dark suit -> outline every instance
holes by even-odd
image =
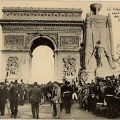
[[[12,86],[9,90],[9,97],[10,105],[11,113],[11,117],[14,117],[12,116],[16,117],[18,112],[18,95],[19,93],[21,97],[21,95],[20,91],[18,87],[19,86]]]
[[[105,97],[107,104],[107,115],[106,113],[107,118],[111,118],[112,116],[111,115],[112,111],[111,110],[112,106],[111,105],[113,101],[113,96],[115,95],[114,88],[111,86],[107,86],[107,88],[105,90]]]
[[[8,91],[6,87],[5,86],[2,88],[0,88],[0,106],[1,116],[5,115],[4,114],[5,108],[5,104],[7,100],[8,95]]]
[[[70,113],[71,111],[71,105],[72,93],[71,86],[70,86],[66,84],[65,83],[63,90],[63,98],[65,107],[66,113]]]
[[[39,105],[41,94],[41,93],[40,89],[36,86],[33,86],[35,87],[31,89],[29,95],[30,93],[30,100],[32,111],[33,118],[39,118]]]

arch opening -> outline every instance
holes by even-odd
[[[38,82],[38,84],[45,84],[51,81],[51,82],[54,81],[54,61],[55,63],[54,58],[54,52],[53,52],[55,48],[53,44],[49,39],[43,38],[39,38],[34,40],[32,45],[31,48],[31,52],[33,57],[32,58],[31,65],[32,63],[31,74],[31,79],[30,83],[33,84],[34,82]]]
[[[55,50],[55,46],[53,44],[49,39],[42,37],[35,39],[32,44],[31,49],[30,48],[31,54],[33,52],[35,48],[41,45],[50,47],[53,51]]]

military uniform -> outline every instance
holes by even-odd
[[[64,86],[63,89],[63,98],[65,107],[66,113],[70,113],[71,111],[71,103],[72,97],[71,86],[69,86],[69,82],[66,81]]]
[[[105,99],[107,103],[107,115],[106,113],[107,118],[111,118],[111,103],[113,102],[113,98],[115,94],[114,89],[112,86],[108,85],[106,89],[105,90]],[[109,84],[110,84],[110,83],[109,82]]]

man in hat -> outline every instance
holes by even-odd
[[[65,107],[66,113],[70,113],[71,111],[71,106],[72,94],[72,90],[70,84],[70,82],[66,80],[65,79],[65,84],[62,90],[63,95],[63,99]]]
[[[9,97],[10,105],[11,113],[11,117],[12,117],[16,118],[18,111],[18,100],[19,96],[20,96],[22,100],[22,96],[18,85],[18,83],[16,79],[15,81],[11,83],[11,86],[9,90]]]
[[[39,104],[41,96],[41,91],[39,87],[38,86],[37,82],[34,82],[34,86],[30,91],[29,96],[30,94],[30,100],[32,112],[33,118],[39,119]]]

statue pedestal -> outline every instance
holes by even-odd
[[[8,75],[7,79],[10,83],[12,81],[19,80],[19,75]]]
[[[105,68],[104,66],[104,70],[102,67],[98,67],[96,71],[96,76],[101,77],[111,76],[113,75],[117,76],[119,74],[117,70],[118,69],[112,69],[109,67],[110,68]]]
[[[96,77],[100,77],[103,78],[104,77],[105,78],[107,76],[112,76],[113,75],[118,76],[118,71],[110,68],[111,67],[106,68],[102,67],[97,67],[97,69],[91,69],[83,70],[79,71],[79,75],[77,76],[79,76],[79,80],[84,81],[86,82],[84,83],[91,83],[91,81],[96,82],[95,79]]]

